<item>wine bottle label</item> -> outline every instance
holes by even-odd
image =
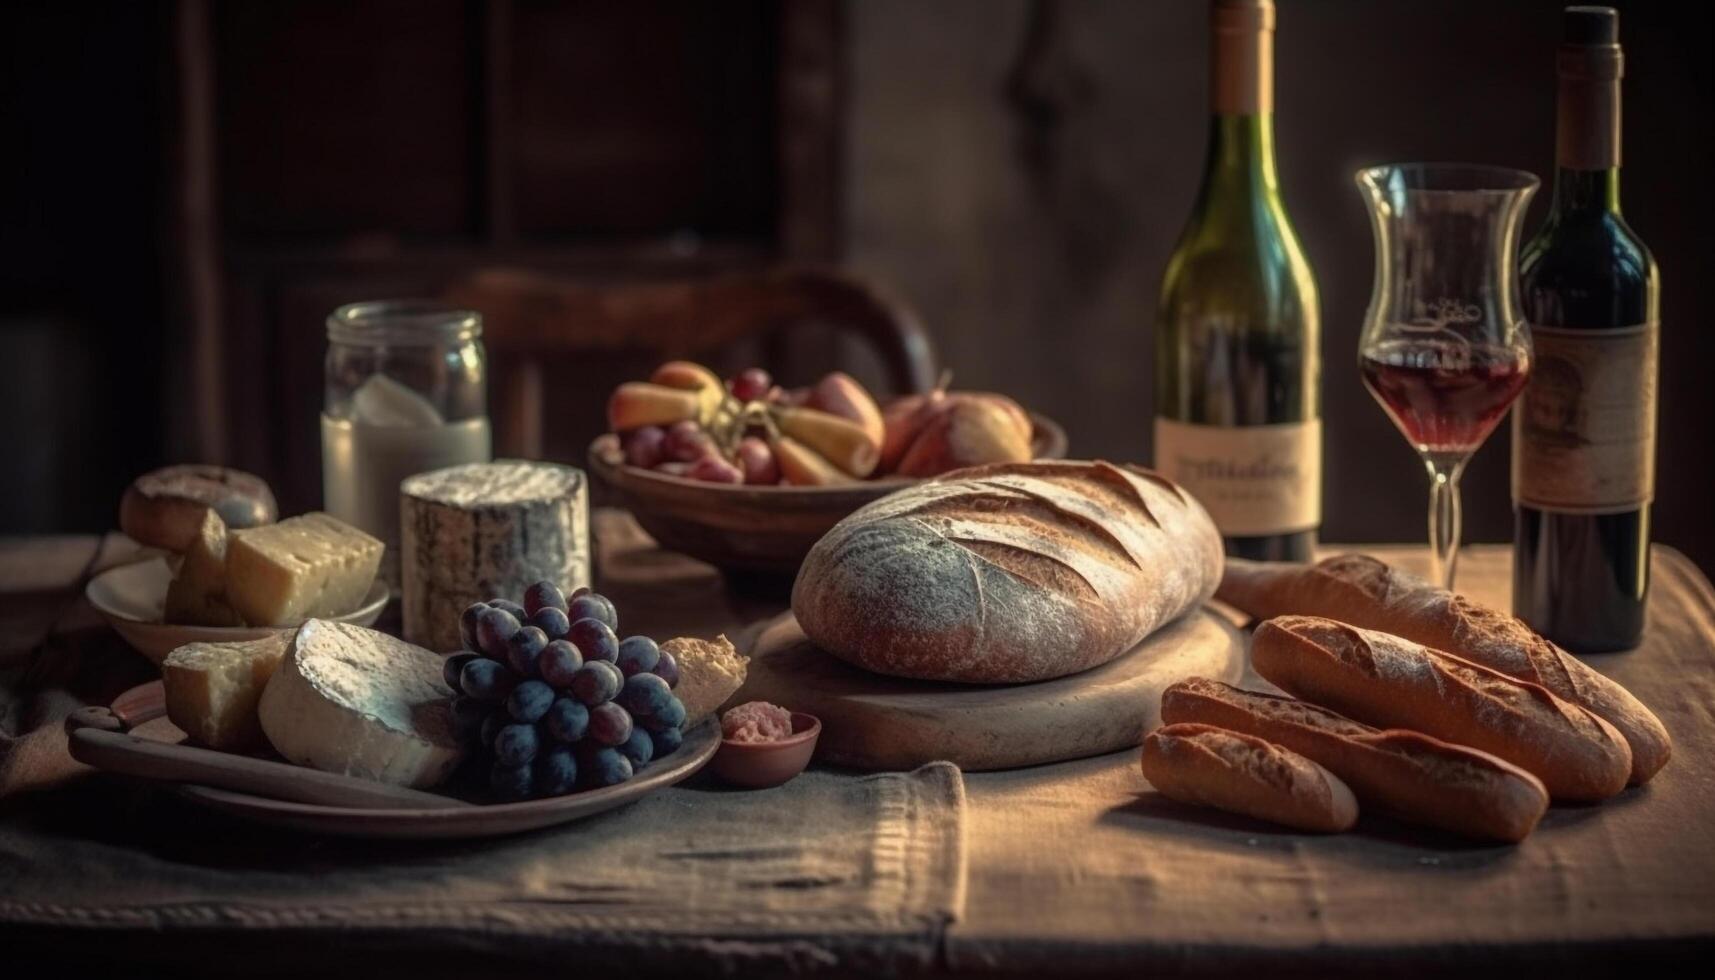
[[[1536,358],[1529,381],[1513,413],[1512,485],[1515,502],[1535,509],[1571,513],[1613,513],[1633,510],[1653,500],[1659,333],[1655,322],[1616,330],[1580,330],[1531,326]]]
[[[1156,469],[1200,500],[1224,536],[1245,537],[1292,533],[1317,528],[1321,519],[1321,419],[1281,424],[1233,427],[1192,424],[1157,416],[1154,427]]]

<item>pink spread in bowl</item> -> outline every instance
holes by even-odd
[[[777,742],[793,735],[792,713],[781,707],[763,701],[753,701],[730,708],[722,717],[723,739],[744,743],[758,743]]]

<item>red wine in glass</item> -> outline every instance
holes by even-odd
[[[1521,391],[1529,376],[1529,350],[1516,347],[1453,339],[1409,338],[1382,341],[1360,352],[1360,370],[1366,386],[1413,446],[1423,453],[1467,455],[1483,443]]]

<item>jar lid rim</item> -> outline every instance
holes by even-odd
[[[328,339],[336,342],[362,344],[421,344],[474,339],[482,334],[482,319],[480,313],[428,299],[403,298],[355,302],[340,306],[329,315],[326,322]]]

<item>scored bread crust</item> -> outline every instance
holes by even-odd
[[[1168,687],[1162,696],[1161,717],[1168,724],[1201,723],[1263,738],[1307,757],[1342,778],[1365,806],[1409,822],[1477,838],[1518,842],[1532,831],[1548,807],[1548,793],[1536,776],[1488,753],[1405,730],[1379,730],[1308,702],[1242,690],[1207,678],[1191,678]]]
[[[1560,698],[1587,707],[1619,730],[1632,751],[1631,783],[1644,783],[1665,765],[1672,753],[1671,738],[1661,720],[1626,689],[1565,652],[1517,618],[1428,583],[1366,555],[1349,554],[1328,558],[1314,565],[1228,561],[1217,598],[1258,619],[1293,614],[1322,616],[1367,629],[1386,631],[1546,688]]]
[[[994,464],[955,471],[872,502],[841,521],[811,549],[793,585],[792,608],[807,636],[819,647],[862,668],[895,676],[975,683],[1018,683],[1053,678],[1100,666],[1132,648],[1158,627],[1207,601],[1221,577],[1221,537],[1201,505],[1171,482],[1148,470],[1096,461]]]
[[[1351,790],[1333,773],[1300,754],[1257,737],[1200,724],[1176,724],[1153,730],[1144,740],[1141,758],[1142,773],[1160,793],[1181,802],[1212,807],[1310,831],[1332,833],[1346,830],[1355,824],[1359,809]]]
[[[1630,750],[1618,730],[1588,709],[1560,699],[1544,688],[1390,634],[1358,628],[1320,617],[1284,616],[1261,623],[1252,640],[1253,669],[1289,693],[1366,723],[1413,730],[1492,753],[1538,776],[1553,799],[1595,802],[1623,791],[1632,768]]]

